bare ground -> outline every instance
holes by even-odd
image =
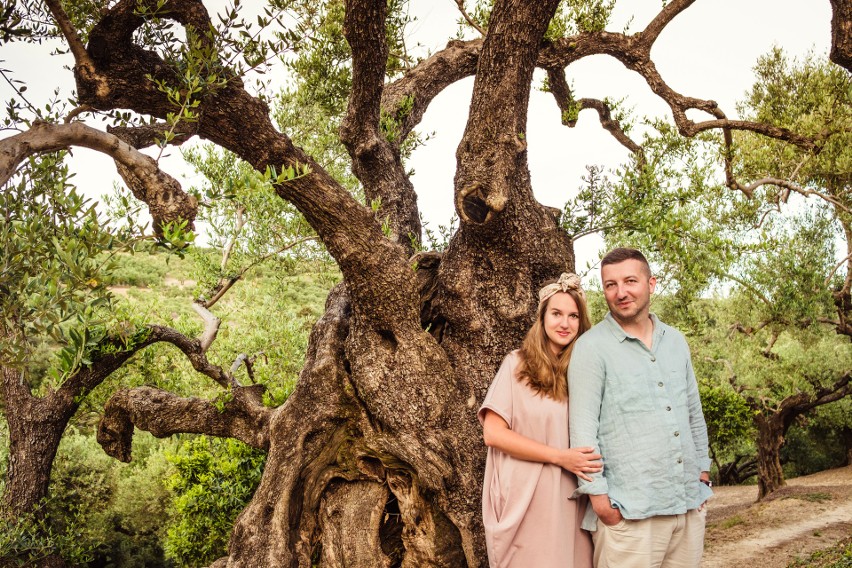
[[[755,503],[757,496],[757,486],[714,487],[715,494],[709,503],[703,568],[751,567],[756,568],[784,568],[797,559],[806,558],[814,551],[828,547],[852,535],[852,465],[787,481],[786,486],[775,492],[759,503]]]

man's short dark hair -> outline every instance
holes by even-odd
[[[601,270],[605,265],[617,264],[627,260],[636,260],[640,262],[644,265],[649,277],[652,275],[649,263],[641,251],[631,248],[620,247],[612,250],[605,255],[601,261]]]

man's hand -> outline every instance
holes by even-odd
[[[703,483],[707,484],[709,487],[710,477],[709,472],[703,470],[700,474],[699,480]],[[702,511],[706,508],[707,501],[703,501],[698,508],[698,511]]]
[[[622,520],[623,516],[618,508],[612,508],[608,495],[604,494],[602,495],[590,495],[590,501],[592,506],[600,521],[607,526],[613,526]]]

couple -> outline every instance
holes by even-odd
[[[652,568],[698,568],[702,556],[706,510],[703,505],[710,494],[707,432],[687,344],[681,333],[659,321],[648,309],[656,281],[643,254],[636,249],[617,248],[601,260],[601,281],[610,312],[603,321],[592,328],[578,276],[566,274],[540,290],[537,318],[519,350],[508,354],[490,387],[479,414],[488,451],[483,492],[483,515],[490,568]]]

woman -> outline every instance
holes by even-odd
[[[521,348],[506,357],[489,389],[478,416],[483,426],[485,443],[488,447],[483,495],[483,515],[490,568],[592,568],[592,546],[590,536],[579,528],[585,509],[585,502],[571,499],[577,484],[574,474],[590,481],[586,474],[602,471],[601,456],[590,447],[569,449],[567,402],[567,369],[574,339],[591,327],[579,277],[573,274],[562,274],[558,281],[544,286],[540,291],[537,318],[524,340]]]

